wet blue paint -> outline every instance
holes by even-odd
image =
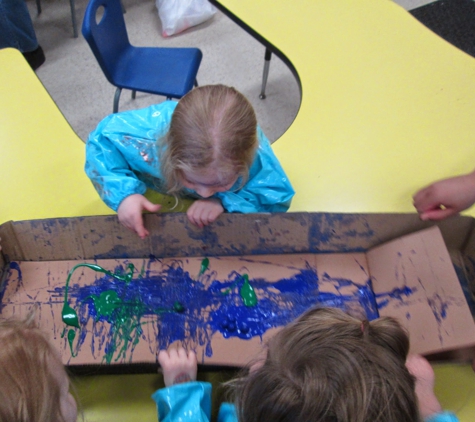
[[[234,337],[245,339],[260,337],[269,329],[287,324],[315,305],[335,307],[349,311],[364,311],[369,320],[378,318],[378,308],[384,308],[391,300],[403,304],[417,289],[406,285],[374,296],[369,278],[364,284],[358,284],[348,279],[336,278],[324,272],[319,279],[316,269],[309,265],[295,272],[294,276],[271,282],[262,278],[253,278],[249,273],[249,279],[260,301],[253,307],[245,306],[240,295],[240,290],[244,281],[243,273],[233,271],[224,279],[218,280],[210,267],[196,281],[196,274],[191,275],[182,268],[186,258],[174,261],[160,273],[151,270],[151,263],[157,259],[152,256],[144,264],[139,275],[128,283],[106,274],[87,287],[71,283],[69,289],[70,304],[77,310],[81,329],[76,332],[75,354],[83,347],[90,347],[94,356],[112,356],[114,360],[131,359],[136,345],[140,340],[145,341],[152,352],[165,348],[171,343],[178,340],[189,348],[204,347],[206,356],[212,356],[213,351],[211,342],[213,335],[219,332],[225,339]],[[122,303],[132,308],[134,317],[126,332],[122,330],[124,325],[114,323],[118,317],[114,312],[101,314],[93,297],[98,297],[104,292],[113,290]],[[446,316],[449,302],[443,303],[434,298],[431,305],[434,313],[442,321]],[[52,294],[49,303],[61,302],[66,288],[58,287],[48,291]],[[126,273],[127,261],[122,265],[110,271],[121,274]],[[21,270],[19,264],[12,262],[9,270],[17,271],[21,281]],[[222,293],[229,289],[228,295]],[[176,303],[181,304],[178,311]]]
[[[158,274],[152,273],[148,267],[143,271],[143,275],[127,283],[105,275],[89,286],[69,285],[69,301],[77,311],[82,331],[77,339],[76,351],[80,350],[89,337],[93,353],[99,351],[109,356],[115,352],[114,360],[131,355],[136,344],[146,331],[154,337],[156,350],[167,348],[170,343],[179,340],[194,346],[204,346],[208,357],[212,355],[211,339],[218,331],[226,338],[234,337],[249,339],[256,336],[260,337],[269,329],[287,324],[315,305],[336,307],[346,310],[364,310],[369,320],[377,318],[378,314],[369,280],[364,286],[345,279],[333,279],[326,273],[324,283],[332,283],[337,289],[352,287],[351,294],[322,292],[316,270],[308,266],[291,277],[272,282],[259,278],[248,278],[259,299],[255,307],[246,306],[239,292],[245,280],[242,274],[232,271],[225,280],[217,280],[213,271],[208,270],[197,280],[182,268],[182,261],[178,260]],[[94,299],[107,291],[113,291],[124,305],[134,307],[135,330],[120,332],[122,325],[115,322],[119,311],[112,309],[110,313],[101,313]],[[64,287],[52,290],[52,298],[64,296]],[[124,267],[115,268],[114,273],[125,272]],[[87,333],[86,326],[92,322],[92,332]],[[177,301],[182,307],[181,312],[176,311]],[[222,295],[228,289],[228,294]]]
[[[394,300],[401,302],[405,302],[403,301],[408,298],[417,291],[417,288],[412,288],[408,286],[404,286],[400,288],[394,288],[393,291],[376,294],[375,295],[376,300],[378,309],[381,309],[385,307]]]

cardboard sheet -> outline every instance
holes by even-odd
[[[177,341],[197,351],[201,364],[243,366],[258,353],[269,336],[312,306],[335,306],[370,320],[384,314],[394,316],[409,329],[413,353],[432,353],[475,344],[475,325],[438,227],[433,227],[372,248],[366,252],[317,254],[313,253],[209,257],[178,257],[158,259],[111,259],[86,261],[116,275],[107,274],[76,260],[61,261],[11,262],[8,270],[2,302],[1,317],[23,317],[36,305],[36,317],[41,327],[50,332],[66,364],[75,365],[109,363],[155,363],[158,351]],[[65,300],[78,314],[80,328],[66,326],[60,318]],[[242,290],[247,281],[257,299],[257,304],[248,307]],[[66,284],[68,273],[77,266],[71,276],[66,297]],[[68,333],[74,333],[74,338],[68,345]]]

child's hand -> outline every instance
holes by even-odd
[[[162,368],[164,378],[164,382],[167,387],[172,385],[196,380],[197,372],[197,361],[196,354],[192,351],[187,352],[183,347],[172,348],[167,351],[163,350],[159,351],[158,360]]]
[[[475,172],[464,175],[446,179],[436,182],[422,189],[415,194],[413,198],[414,205],[422,220],[440,220],[456,214],[468,208],[475,203]]]
[[[187,215],[191,223],[201,228],[215,221],[218,217],[218,216],[224,212],[224,209],[220,201],[216,199],[201,199],[193,202],[193,204],[188,208]]]
[[[419,355],[409,355],[406,361],[406,366],[409,371],[416,379],[416,384],[415,389],[418,400],[419,409],[421,416],[425,419],[434,414],[442,411],[442,408],[434,393],[435,375],[432,367],[428,361],[423,357]]]
[[[161,205],[152,203],[142,195],[138,194],[134,194],[125,198],[120,204],[117,212],[119,220],[125,227],[137,233],[142,239],[149,235],[149,231],[144,228],[142,213],[144,209],[150,212],[156,212],[160,209]]]

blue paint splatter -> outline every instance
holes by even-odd
[[[211,339],[217,331],[225,338],[237,337],[241,339],[249,339],[256,336],[261,337],[269,329],[287,324],[315,305],[336,307],[341,309],[363,313],[371,320],[379,317],[370,281],[361,286],[347,279],[333,279],[326,273],[322,281],[324,286],[330,283],[336,288],[337,294],[322,291],[316,270],[308,265],[291,277],[270,282],[262,278],[248,279],[258,296],[258,304],[253,307],[245,306],[239,292],[244,279],[240,273],[232,271],[225,280],[216,280],[214,272],[209,270],[197,280],[183,269],[182,261],[176,260],[158,274],[146,269],[142,275],[127,284],[107,275],[97,279],[93,284],[85,286],[73,284],[69,288],[69,301],[77,311],[82,329],[75,350],[79,351],[89,336],[93,353],[97,350],[111,356],[111,349],[116,351],[115,359],[124,358],[126,354],[131,358],[136,344],[143,335],[145,329],[155,337],[156,344],[150,346],[156,350],[165,349],[173,342],[178,340],[194,348],[200,346],[204,347],[206,356],[212,356]],[[104,316],[97,311],[94,298],[111,289],[125,306],[132,306],[137,323],[135,329],[124,338],[120,324],[116,324],[120,309]],[[59,287],[51,291],[52,299],[64,297],[64,287]],[[186,310],[181,313],[173,312],[173,305],[178,301]],[[124,272],[123,267],[115,268],[114,273]],[[85,328],[92,323],[91,333]],[[343,288],[350,293],[344,294],[340,292]]]
[[[376,300],[378,309],[381,309],[385,307],[394,300],[404,303],[404,300],[409,297],[417,291],[417,288],[411,288],[407,286],[400,287],[396,288],[389,292],[380,293],[375,295]]]

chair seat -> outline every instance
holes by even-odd
[[[130,46],[121,57],[113,74],[113,84],[121,88],[168,96],[174,98],[180,98],[192,89],[195,82],[195,76],[198,71],[202,56],[201,50],[194,48],[168,48],[136,47]]]

